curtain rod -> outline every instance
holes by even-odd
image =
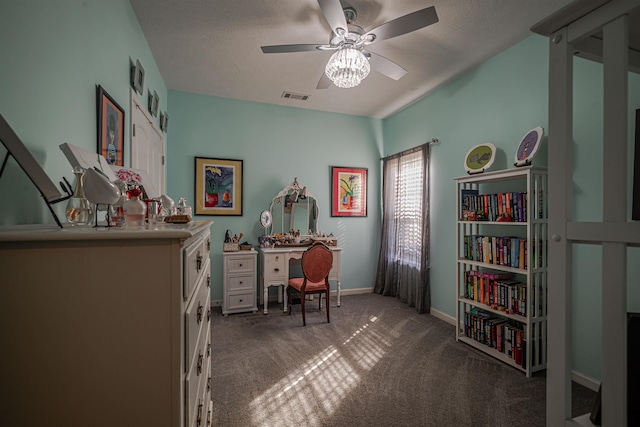
[[[432,138],[431,140],[425,143],[410,149],[405,150],[401,152],[383,157],[380,158],[380,160],[387,160],[396,157],[413,153],[420,150],[425,146],[436,145],[437,145],[441,142],[436,138]]]

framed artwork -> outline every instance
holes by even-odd
[[[144,81],[144,76],[145,72],[139,60],[136,60],[136,64],[132,67],[131,72],[131,83],[136,92],[142,95],[143,91]]]
[[[162,131],[167,132],[168,122],[168,115],[165,111],[164,113],[160,113],[160,127]]]
[[[241,216],[243,212],[243,160],[195,157],[195,215],[232,215]]]
[[[544,131],[543,127],[536,127],[527,133],[522,139],[515,153],[514,166],[518,167],[523,166],[530,165],[532,159],[538,150]]]
[[[122,166],[124,163],[123,159],[124,151],[124,111],[106,91],[101,86],[97,86],[98,122],[98,153],[104,157],[109,165],[117,165]]]
[[[367,178],[368,168],[340,167],[331,167],[331,216],[339,216],[362,217],[367,216]]]
[[[492,165],[495,159],[495,154],[496,150],[494,144],[490,143],[485,143],[473,147],[468,151],[465,157],[464,167],[468,174],[473,174],[482,173]]]
[[[155,117],[157,117],[159,104],[159,97],[156,91],[154,89],[153,93],[149,92],[149,112]]]

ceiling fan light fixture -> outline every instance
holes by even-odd
[[[359,50],[352,47],[345,47],[340,49],[332,55],[325,68],[325,73],[330,80],[338,87],[343,88],[351,88],[357,86],[366,78],[370,71],[370,66],[369,62],[363,53]]]

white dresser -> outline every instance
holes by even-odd
[[[257,251],[252,249],[248,251],[223,252],[223,305],[222,312],[225,316],[232,313],[249,312],[258,312],[256,291],[257,283]]]
[[[57,228],[49,226],[26,226],[0,227],[0,337],[2,348],[0,366],[0,425],[129,426],[208,426],[211,420],[210,261],[210,221],[195,221],[184,225],[160,224],[156,230],[116,228]]]

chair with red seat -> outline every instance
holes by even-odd
[[[319,309],[321,308],[322,294],[325,294],[327,322],[330,323],[329,302],[330,291],[329,274],[332,267],[333,259],[332,251],[326,246],[320,242],[317,242],[304,252],[302,257],[301,264],[303,277],[289,279],[287,290],[287,299],[289,306],[289,313],[291,313],[291,288],[295,289],[300,293],[300,297],[303,325],[306,326],[305,309],[305,296],[309,294],[319,294]]]

